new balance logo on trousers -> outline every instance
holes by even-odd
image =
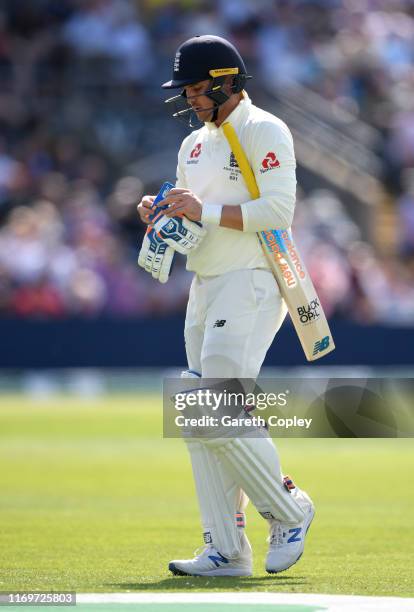
[[[224,326],[226,322],[226,320],[217,320],[213,326],[214,327],[224,327]]]

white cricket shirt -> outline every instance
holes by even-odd
[[[190,252],[187,258],[187,269],[203,276],[219,275],[234,270],[269,267],[255,232],[269,229],[290,227],[293,218],[296,190],[296,164],[292,136],[287,126],[280,119],[253,105],[247,95],[226,119],[233,125],[253,171],[262,197],[252,201],[249,192],[222,128],[217,128],[214,123],[205,123],[202,128],[193,132],[183,141],[178,156],[177,179],[176,186],[189,189],[199,197],[203,203],[226,205],[242,205],[243,231],[236,230],[205,224],[207,234],[198,248]]]

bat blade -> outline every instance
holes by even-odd
[[[274,275],[282,296],[285,301],[298,336],[305,354],[308,361],[314,361],[326,355],[335,349],[335,346],[330,328],[313,283],[293,240],[291,232],[287,230],[268,230],[258,233],[259,240]]]

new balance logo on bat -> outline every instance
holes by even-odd
[[[314,346],[313,355],[315,355],[321,352],[322,352],[328,348],[330,344],[330,340],[329,336],[327,336],[316,342]]]

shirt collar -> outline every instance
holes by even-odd
[[[234,109],[223,122],[230,122],[234,128],[237,128],[243,124],[248,114],[251,104],[251,100],[246,92],[244,90],[243,94],[243,98]],[[221,126],[218,128],[214,122],[205,122],[206,129],[211,132],[218,131]]]

